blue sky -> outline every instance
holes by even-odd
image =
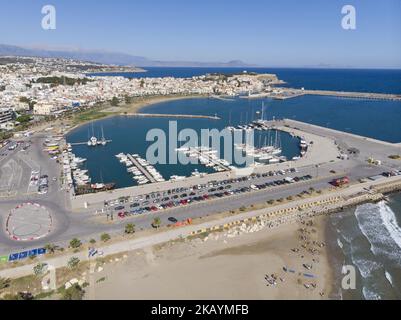
[[[237,59],[265,66],[278,66],[299,67],[326,64],[335,67],[401,67],[401,0],[395,0],[279,0],[144,0],[44,0],[2,0],[0,15],[0,43],[44,47],[60,47],[116,51],[163,60],[226,61]],[[41,28],[41,7],[47,4],[53,4],[57,10],[57,30],[46,31]],[[357,17],[357,30],[344,30],[341,26],[341,8],[347,4],[355,5]]]

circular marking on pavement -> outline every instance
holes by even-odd
[[[19,205],[10,212],[6,222],[6,231],[10,238],[16,241],[34,241],[46,237],[52,231],[53,223],[52,217],[47,208],[35,203],[26,203]]]

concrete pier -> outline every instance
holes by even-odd
[[[346,98],[356,99],[371,100],[380,100],[397,101],[401,101],[401,95],[393,94],[372,93],[368,92],[349,92],[339,91],[317,90],[310,90],[290,89],[282,88],[283,92],[280,94],[276,94],[270,95],[273,99],[283,100],[297,97],[305,95],[309,95],[328,96]]]
[[[375,93],[353,92],[333,91],[317,90],[303,90],[304,95],[310,95],[331,96],[347,98],[367,99],[374,100],[384,100],[401,101],[401,95]]]
[[[270,98],[278,100],[284,100],[306,95],[327,96],[346,98],[352,99],[375,100],[401,101],[401,95],[395,94],[369,93],[371,92],[348,92],[338,91],[316,90],[305,90],[289,88],[277,88],[283,91],[279,93],[265,92],[242,97],[241,98],[251,99]]]
[[[153,114],[135,113],[129,113],[125,114],[122,115],[124,115],[132,117],[138,117],[157,118],[177,118],[196,119],[203,119],[216,120],[220,120],[221,118],[217,116],[198,115],[194,115],[174,114]]]

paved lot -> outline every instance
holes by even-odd
[[[17,241],[34,241],[46,237],[51,233],[53,228],[52,217],[47,208],[33,203],[24,203],[11,210],[7,218],[6,227],[7,232],[10,238]]]

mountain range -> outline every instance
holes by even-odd
[[[207,62],[185,61],[162,61],[152,60],[145,57],[132,55],[123,53],[92,50],[63,50],[36,48],[32,48],[10,45],[0,44],[0,56],[15,56],[51,58],[59,58],[72,59],[82,61],[86,61],[104,64],[110,64],[122,66],[153,67],[256,67],[256,65],[251,65],[239,60],[235,60],[227,62]]]

